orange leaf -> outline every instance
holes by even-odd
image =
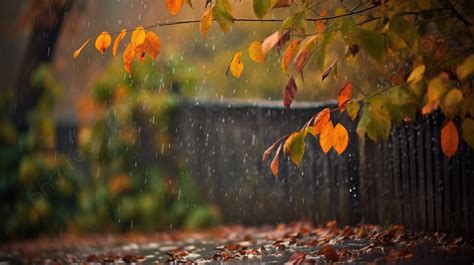
[[[140,62],[144,59],[145,53],[145,51],[143,49],[143,45],[140,45],[135,48],[135,55],[139,62]]]
[[[325,127],[330,121],[330,109],[328,108],[326,108],[319,112],[314,121],[314,126],[315,130],[314,130],[316,135],[321,133]]]
[[[351,83],[347,82],[344,86],[340,88],[338,96],[338,104],[340,112],[343,112],[345,109],[347,102],[351,99],[352,91],[352,87]]]
[[[244,66],[242,62],[241,61],[241,51],[237,51],[239,52],[235,53],[228,68],[227,72],[230,70],[231,73],[234,77],[239,78],[243,69]]]
[[[347,131],[345,127],[342,124],[338,123],[335,127],[333,131],[333,137],[332,142],[333,140],[333,146],[337,153],[340,155],[345,151],[348,145],[349,140],[349,136]]]
[[[315,23],[316,28],[316,32],[319,34],[322,34],[324,31],[326,26],[324,22],[325,21],[319,20]],[[323,18],[327,16],[327,12],[328,11],[324,10],[320,12],[320,17]]]
[[[308,50],[306,46],[304,46],[299,54],[295,60],[295,62],[294,63],[297,71],[300,72],[303,70],[307,60],[309,57],[309,55]]]
[[[143,51],[147,53],[154,59],[156,59],[156,58],[160,52],[161,46],[160,42],[160,38],[153,32],[147,32],[146,35],[145,39],[143,43]]]
[[[296,94],[297,90],[297,86],[295,81],[294,76],[291,76],[284,90],[284,106],[288,109],[289,109]]]
[[[444,154],[449,158],[451,158],[456,152],[458,148],[459,142],[459,137],[458,132],[456,127],[452,121],[448,121],[450,122],[445,123],[441,131],[441,147]]]
[[[278,42],[280,38],[280,34],[279,31],[276,31],[264,40],[262,44],[261,51],[262,49],[262,54],[266,57],[267,55],[270,51]]]
[[[90,37],[86,42],[84,42],[82,46],[73,53],[73,58],[76,59],[88,43],[91,39]]]
[[[181,9],[183,4],[183,0],[165,0],[165,3],[166,7],[170,14],[172,14],[174,17]]]
[[[126,48],[123,54],[123,62],[125,70],[129,73],[131,73],[132,67],[133,59],[135,55],[135,50],[134,46],[130,43],[129,43]]]
[[[212,19],[212,8],[208,8],[202,15],[199,27],[202,38],[205,38],[207,35],[207,33],[211,25]]]
[[[146,35],[145,31],[143,27],[137,27],[132,33],[131,40],[131,44],[135,47],[137,47],[143,43],[145,39]]]
[[[126,35],[126,31],[124,28],[116,38],[114,41],[112,52],[114,57],[116,56],[118,47],[120,43],[124,38]]]
[[[274,176],[277,177],[278,173],[279,161],[279,156],[281,151],[282,145],[282,143],[281,143],[278,148],[272,161],[270,166],[271,168],[271,170]]]
[[[255,42],[252,42],[248,49],[249,55],[250,58],[254,61],[259,63],[263,63],[265,59],[265,57],[262,52],[261,47],[262,43],[258,41],[253,41]]]
[[[95,45],[96,48],[102,55],[106,49],[110,46],[111,42],[111,37],[108,33],[104,31],[96,38]]]
[[[333,125],[332,121],[329,121],[323,129],[320,136],[320,145],[323,151],[326,155],[333,145],[333,138],[332,136],[334,128]]]
[[[288,46],[284,52],[283,57],[281,61],[281,66],[286,74],[287,71],[289,66],[292,56],[296,49],[299,44],[299,41],[295,40],[293,40]]]
[[[326,259],[326,260],[330,261],[335,262],[339,261],[339,257],[337,253],[332,246],[328,245],[325,245],[321,247],[318,253],[320,255],[324,255]]]

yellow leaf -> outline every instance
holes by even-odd
[[[102,55],[106,49],[110,46],[111,42],[111,37],[109,33],[104,31],[96,38],[95,45],[96,48]]]
[[[329,121],[323,129],[320,136],[320,145],[322,149],[323,152],[327,154],[333,145],[333,138],[332,136],[334,128],[333,125],[332,121]]]
[[[135,55],[135,50],[134,46],[130,43],[129,43],[126,48],[123,54],[123,62],[125,70],[129,73],[131,73],[132,67],[133,59]]]
[[[337,100],[338,100],[339,111],[342,112],[345,110],[347,102],[351,99],[352,91],[352,87],[351,83],[347,82],[344,86],[340,88]]]
[[[212,8],[208,8],[202,15],[199,27],[202,38],[205,38],[211,25],[212,19]]]
[[[328,108],[326,108],[319,112],[314,121],[314,129],[315,135],[320,134],[328,123],[330,122],[330,109]]]
[[[243,69],[244,66],[242,62],[241,61],[241,51],[240,51],[236,53],[235,53],[233,57],[229,66],[229,69],[231,73],[234,77],[239,78]]]
[[[355,120],[357,116],[360,109],[360,105],[358,101],[352,100],[347,103],[346,107],[348,114],[351,119],[351,120]]]
[[[280,35],[279,31],[277,31],[275,32],[264,40],[261,47],[262,54],[266,57],[270,50],[277,44],[279,39],[280,39]]]
[[[463,95],[460,89],[451,89],[446,95],[443,100],[441,106],[441,108],[444,113],[447,117],[454,118],[458,111],[460,106],[460,104],[463,98]]]
[[[412,83],[415,84],[422,80],[424,76],[425,69],[426,69],[425,65],[422,64],[422,65],[417,66],[412,72],[408,78],[407,81],[408,83]]]
[[[165,3],[166,7],[170,14],[172,14],[174,17],[181,9],[183,4],[183,0],[165,0]]]
[[[114,58],[116,56],[118,47],[120,43],[124,38],[126,35],[126,31],[124,28],[116,38],[114,41],[113,48],[112,50]]]
[[[153,59],[157,59],[156,58],[160,52],[161,46],[160,42],[160,38],[153,32],[147,32],[145,39],[143,43],[143,50],[144,52],[149,54]]]
[[[131,39],[131,43],[134,47],[138,47],[139,45],[143,44],[143,43],[145,39],[146,35],[145,31],[143,27],[138,27],[133,31]]]
[[[467,58],[457,67],[456,71],[458,78],[462,81],[471,76],[474,72],[474,54],[472,54]]]
[[[452,121],[448,121],[443,127],[441,131],[441,147],[444,154],[449,158],[451,158],[456,152],[458,148],[459,142],[459,137],[458,132],[456,127]]]
[[[283,54],[283,57],[281,61],[281,66],[284,72],[286,73],[288,69],[288,67],[291,62],[292,57],[295,52],[296,49],[299,44],[299,41],[297,40],[293,40],[288,46],[285,50]]]
[[[340,155],[345,151],[348,145],[349,140],[349,136],[347,131],[345,127],[342,124],[338,123],[333,130],[332,134],[332,140],[333,146],[337,153]]]
[[[472,149],[474,149],[474,119],[466,118],[463,121],[462,125],[462,129],[463,137],[465,141],[471,148]]]
[[[261,47],[262,43],[258,41],[253,41],[255,42],[252,42],[248,49],[249,55],[252,60],[259,63],[263,63],[265,61],[265,57],[262,52]]]
[[[90,37],[86,42],[84,42],[82,46],[73,53],[73,58],[76,59],[88,43],[91,39]]]

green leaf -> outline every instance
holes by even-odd
[[[383,140],[387,140],[390,134],[391,126],[391,116],[388,108],[386,104],[386,98],[382,96],[375,96],[366,101],[366,105],[363,109],[360,121],[358,126],[357,131],[360,137],[362,137],[366,134],[371,140],[375,141],[379,138],[382,138]]]
[[[297,132],[288,138],[287,142],[285,142],[285,148],[286,152],[290,155],[291,160],[297,165],[299,165],[300,164],[304,154],[304,150],[305,146],[304,144],[305,132],[304,130]]]
[[[406,20],[403,16],[395,15],[390,19],[389,26],[390,32],[396,33],[396,35],[400,36],[408,45],[409,47],[413,47],[417,39],[418,35],[415,29],[411,24],[410,22]]]
[[[377,61],[379,62],[382,60],[384,53],[384,39],[382,35],[374,31],[363,29],[360,30],[361,45],[363,49],[367,52],[367,54]]]
[[[216,0],[216,2],[212,10],[212,17],[216,19],[217,22],[223,31],[225,32],[229,31],[234,19],[232,15],[232,8],[230,4],[229,0]]]
[[[342,36],[344,40],[347,45],[359,44],[360,42],[360,32],[358,27],[354,21],[351,17],[347,17],[342,21],[341,32]]]
[[[474,72],[474,54],[472,54],[462,62],[457,68],[457,74],[458,78],[462,81],[472,76]]]
[[[272,6],[272,1],[270,0],[254,0],[253,3],[253,9],[256,16],[261,19],[262,18],[264,17],[271,8]]]
[[[413,99],[410,95],[406,88],[401,86],[390,87],[388,94],[390,98],[390,103],[396,105],[402,105],[409,104]]]
[[[280,27],[280,32],[282,32],[286,30],[287,29],[291,28],[297,31],[302,34],[304,34],[307,28],[306,13],[305,11],[301,11],[294,14],[286,18],[282,23]]]
[[[351,120],[355,120],[357,116],[360,109],[360,105],[358,101],[352,100],[348,102],[346,106],[346,109]]]
[[[469,118],[465,118],[467,119],[464,119],[462,125],[462,129],[463,137],[466,143],[473,149],[474,149],[474,120]]]

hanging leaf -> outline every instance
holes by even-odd
[[[473,75],[474,71],[474,54],[472,54],[468,57],[457,67],[456,72],[458,77],[461,81],[465,80]]]
[[[327,154],[333,145],[333,131],[334,129],[332,121],[329,121],[324,127],[321,133],[320,138],[320,145],[322,149],[323,152]]]
[[[122,30],[119,35],[118,35],[114,41],[113,48],[112,47],[112,52],[114,57],[116,56],[118,47],[121,41],[125,38],[126,34],[127,33],[125,29],[122,29]]]
[[[241,61],[241,51],[236,52],[233,57],[229,66],[226,74],[227,74],[229,70],[234,77],[239,78],[243,69],[244,66],[242,62]]]
[[[415,84],[422,80],[424,75],[424,73],[426,68],[424,64],[417,66],[411,73],[408,78],[407,81],[409,83]]]
[[[292,75],[289,80],[284,90],[284,106],[288,109],[289,109],[295,96],[297,91],[297,87],[294,76]]]
[[[261,51],[262,49],[262,54],[266,57],[267,55],[270,51],[278,42],[280,38],[280,34],[279,31],[276,31],[264,40],[262,44]]]
[[[275,177],[277,177],[278,173],[279,161],[279,157],[282,147],[282,143],[281,143],[278,148],[272,161],[270,167],[272,172]]]
[[[335,68],[336,64],[337,66],[337,61],[334,61],[323,73],[321,77],[321,81],[324,81],[330,73],[333,68]]]
[[[144,60],[145,55],[145,51],[143,49],[143,44],[140,45],[136,47],[135,48],[135,55],[139,62],[142,62],[143,58]]]
[[[347,102],[351,99],[352,91],[352,86],[350,82],[347,82],[344,86],[340,88],[338,95],[337,101],[338,101],[339,110],[341,113],[345,110]]]
[[[440,105],[443,112],[446,116],[450,118],[454,118],[456,114],[457,114],[460,107],[460,104],[463,98],[463,95],[461,90],[457,89],[451,89],[446,95],[443,99],[441,105]]]
[[[96,38],[95,45],[96,49],[102,54],[104,54],[105,50],[110,46],[111,42],[111,37],[109,33],[104,31]]]
[[[366,53],[374,59],[379,62],[382,60],[384,53],[384,40],[382,35],[372,30],[360,29],[360,35],[362,48],[366,51]]]
[[[132,70],[133,59],[135,55],[135,50],[134,46],[130,43],[129,43],[126,48],[123,54],[123,62],[125,70],[130,74]]]
[[[73,58],[76,59],[80,54],[85,47],[89,42],[92,39],[90,38],[85,42],[84,42],[82,46],[73,53]]]
[[[137,47],[143,43],[145,39],[146,35],[145,31],[143,27],[137,27],[132,33],[131,40],[131,44],[135,47]]]
[[[160,52],[161,47],[160,38],[153,32],[147,32],[146,35],[145,39],[143,43],[143,51],[148,54],[149,54],[152,59],[156,59],[156,58]]]
[[[229,31],[234,19],[232,15],[232,9],[231,5],[228,0],[216,0],[215,3],[214,7],[212,9],[212,17],[214,17],[219,25],[221,27],[222,31],[226,32]]]
[[[294,63],[295,65],[295,67],[298,72],[302,72],[307,61],[309,57],[309,55],[307,47],[303,47],[296,59]]]
[[[462,129],[463,137],[465,141],[470,147],[472,149],[474,149],[474,119],[466,118],[463,121],[462,125]]]
[[[199,27],[202,38],[206,38],[207,34],[212,22],[212,8],[208,8],[203,14],[200,21],[200,25]]]
[[[253,3],[253,9],[256,16],[261,19],[262,18],[263,18],[272,7],[272,2],[274,2],[274,0],[254,0]]]
[[[277,50],[279,54],[280,52],[280,51],[286,44],[291,38],[291,31],[292,30],[288,29],[282,34],[281,34],[279,39],[277,43]]]
[[[452,121],[447,121],[441,130],[441,147],[444,154],[449,158],[451,158],[456,152],[458,148],[459,143],[459,139],[458,132],[456,127]]]
[[[321,111],[318,114],[314,120],[314,129],[315,135],[317,135],[321,133],[325,127],[330,121],[330,109],[328,108],[326,108]]]
[[[265,57],[262,52],[261,47],[262,43],[258,41],[253,41],[255,42],[252,42],[248,49],[249,55],[250,58],[254,61],[259,63],[263,63],[265,61]]]
[[[287,138],[284,145],[285,149],[285,151],[290,157],[294,164],[298,165],[300,164],[304,154],[304,146],[305,148],[304,141],[305,135],[304,131],[298,131],[300,132],[295,132]]]
[[[168,12],[174,16],[178,14],[181,9],[183,4],[183,0],[165,0],[165,5],[168,11]]]
[[[326,27],[326,26],[325,22],[321,20],[317,20],[315,23],[316,31],[318,34],[322,34],[324,31]],[[327,12],[326,10],[322,10],[319,14],[320,18],[323,18],[327,16]]]
[[[293,55],[295,53],[298,46],[299,42],[298,40],[293,40],[288,46],[285,51],[284,51],[282,60],[281,61],[281,66],[284,72],[286,73],[287,71]]]
[[[338,123],[334,128],[332,132],[332,140],[333,146],[336,152],[340,155],[345,151],[348,145],[349,140],[349,136],[347,130],[342,124]]]
[[[352,100],[347,103],[346,107],[349,117],[354,121],[357,117],[358,113],[360,109],[360,105],[358,101],[354,100]]]

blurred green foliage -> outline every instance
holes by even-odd
[[[9,239],[66,233],[155,231],[172,228],[195,228],[218,224],[220,217],[219,208],[205,203],[200,196],[197,186],[191,181],[184,168],[176,165],[171,148],[172,136],[169,130],[174,110],[178,103],[176,92],[186,93],[187,88],[194,87],[195,78],[192,72],[175,72],[181,67],[179,61],[171,61],[158,65],[147,59],[143,63],[135,66],[133,75],[125,75],[120,65],[112,64],[91,90],[91,97],[79,101],[78,108],[79,131],[78,135],[79,151],[73,154],[59,154],[56,148],[56,124],[52,114],[55,103],[63,88],[56,82],[49,66],[41,66],[32,78],[35,89],[42,89],[42,95],[38,103],[28,116],[30,128],[25,132],[19,132],[15,124],[8,116],[14,97],[9,93],[0,96],[0,111],[4,116],[0,123],[0,211],[0,237]]]

